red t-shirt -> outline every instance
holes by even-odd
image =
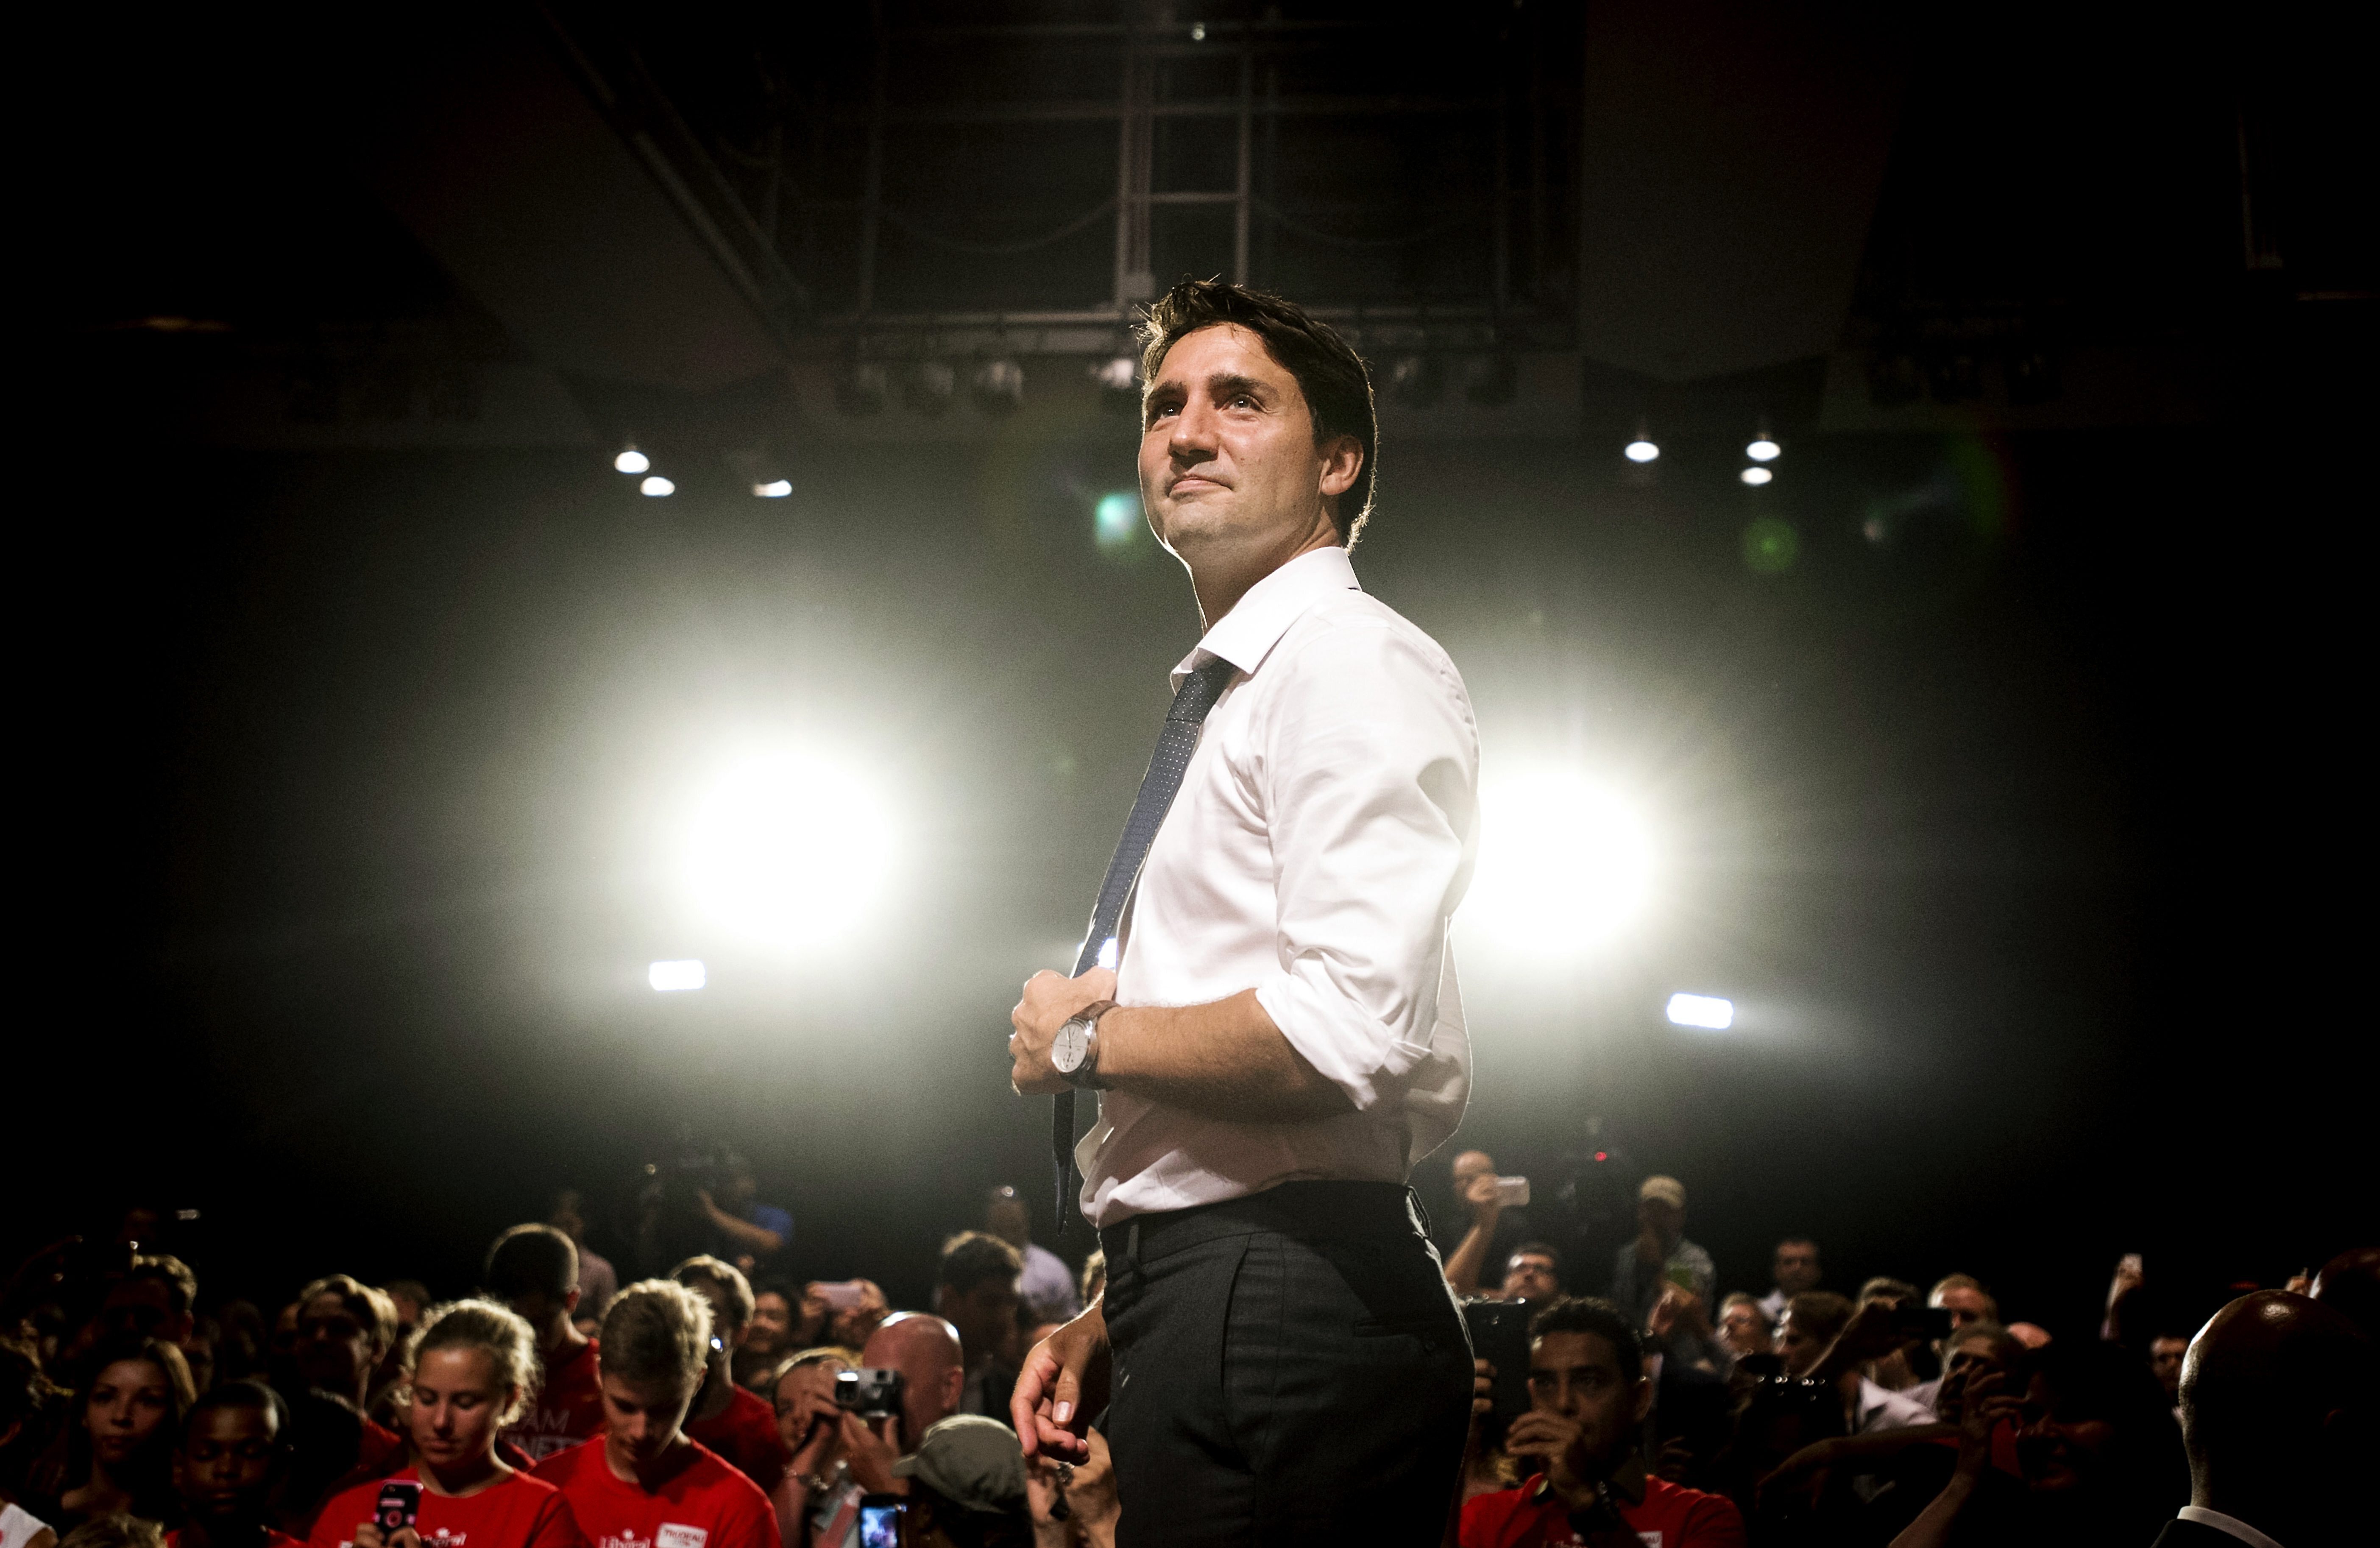
[[[357,1469],[366,1476],[378,1478],[403,1463],[407,1454],[407,1443],[396,1432],[369,1419],[364,1419],[358,1447]]]
[[[741,1387],[734,1389],[729,1403],[718,1415],[703,1420],[688,1419],[683,1432],[747,1476],[766,1495],[781,1481],[792,1459],[777,1430],[772,1405]]]
[[[1648,1476],[1642,1503],[1632,1506],[1621,1501],[1621,1519],[1637,1535],[1645,1548],[1744,1548],[1745,1531],[1737,1505],[1724,1496],[1682,1487]],[[1460,1548],[1556,1548],[1585,1543],[1569,1523],[1567,1508],[1539,1475],[1515,1489],[1475,1496],[1463,1507],[1459,1535]]]
[[[503,1431],[503,1438],[516,1444],[534,1464],[604,1432],[606,1425],[598,1376],[598,1344],[592,1338],[559,1363],[546,1366],[537,1396],[516,1423]]]
[[[777,1548],[777,1524],[770,1498],[748,1478],[698,1443],[687,1447],[690,1457],[656,1491],[619,1480],[606,1461],[603,1440],[596,1439],[557,1454],[540,1466],[534,1477],[560,1488],[578,1525],[594,1548]]]
[[[586,1548],[586,1542],[558,1488],[516,1471],[491,1487],[460,1498],[422,1489],[415,1526],[426,1548]],[[334,1495],[317,1517],[307,1548],[352,1548],[355,1528],[374,1518],[381,1492],[389,1482],[419,1482],[419,1469],[409,1467],[389,1477]]]

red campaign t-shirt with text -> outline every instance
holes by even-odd
[[[516,1471],[492,1486],[464,1497],[442,1495],[425,1487],[421,1491],[415,1525],[425,1548],[586,1548],[586,1541],[558,1488]],[[418,1469],[409,1467],[389,1477],[350,1489],[333,1497],[317,1517],[307,1548],[351,1548],[358,1525],[373,1521],[382,1490],[391,1482],[420,1482]]]
[[[684,1426],[684,1433],[746,1475],[766,1494],[781,1481],[792,1459],[778,1432],[772,1405],[741,1387],[735,1388],[728,1405],[717,1415],[702,1420],[688,1418]]]
[[[1738,1507],[1725,1496],[1682,1487],[1648,1476],[1642,1502],[1633,1506],[1620,1500],[1620,1516],[1645,1548],[1744,1548],[1746,1535]],[[1542,1477],[1534,1477],[1518,1488],[1475,1496],[1463,1506],[1459,1535],[1460,1548],[1566,1548],[1585,1542],[1571,1526],[1563,1501],[1544,1485]]]
[[[303,1540],[267,1527],[260,1548],[306,1548]],[[164,1539],[164,1548],[184,1548],[185,1535],[180,1528],[166,1533]]]
[[[535,1464],[605,1432],[606,1425],[598,1373],[598,1342],[591,1338],[561,1362],[546,1367],[537,1396],[517,1421],[502,1432],[503,1438],[518,1446]]]
[[[771,1499],[747,1477],[698,1443],[688,1444],[689,1458],[654,1491],[617,1478],[604,1456],[605,1444],[600,1437],[558,1454],[540,1465],[534,1477],[559,1487],[592,1548],[777,1548],[778,1528]]]

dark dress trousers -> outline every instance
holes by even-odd
[[[1114,1362],[1111,1403],[1103,1426],[1116,1461],[1122,1548],[1264,1544],[1438,1544],[1452,1502],[1469,1417],[1473,1360],[1464,1326],[1408,1190],[1392,1183],[1293,1181],[1243,1200],[1137,1218],[1100,1231],[1110,1275],[1103,1307]]]

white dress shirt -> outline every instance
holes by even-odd
[[[2245,1522],[2218,1511],[2192,1505],[2181,1507],[2178,1513],[2178,1519],[2202,1525],[2235,1537],[2251,1548],[2283,1548],[2277,1541]]]
[[[1078,1145],[1085,1216],[1095,1225],[1247,1196],[1290,1180],[1344,1179],[1404,1183],[1412,1164],[1452,1135],[1467,1101],[1471,1054],[1447,934],[1475,862],[1477,737],[1467,692],[1449,656],[1421,630],[1359,589],[1346,552],[1335,547],[1302,555],[1254,585],[1173,671],[1175,684],[1208,656],[1239,668],[1208,716],[1180,791],[1150,849],[1120,937],[1117,1001],[1122,1006],[1208,1005],[1250,989],[1293,1047],[1347,1096],[1354,1111],[1295,1122],[1235,1121],[1205,1116],[1125,1092],[1100,1092],[1099,1121]]]

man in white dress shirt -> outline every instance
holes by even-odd
[[[1036,975],[1013,1015],[1014,1084],[1023,1093],[1099,1090],[1099,1121],[1078,1147],[1085,1215],[1099,1231],[1110,1277],[1102,1298],[1029,1353],[1012,1406],[1026,1451],[1085,1461],[1084,1430],[1099,1414],[1115,1462],[1124,1545],[1292,1541],[1436,1543],[1451,1505],[1468,1414],[1472,1367],[1465,1332],[1405,1184],[1412,1164],[1452,1135],[1468,1095],[1469,1051],[1447,933],[1475,858],[1476,736],[1466,689],[1443,650],[1359,586],[1347,553],[1369,511],[1376,433],[1368,375],[1343,340],[1289,303],[1216,282],[1185,282],[1154,307],[1148,332],[1139,480],[1151,529],[1188,569],[1207,631],[1173,681],[1220,660],[1231,669],[1139,876],[1113,971]]]

